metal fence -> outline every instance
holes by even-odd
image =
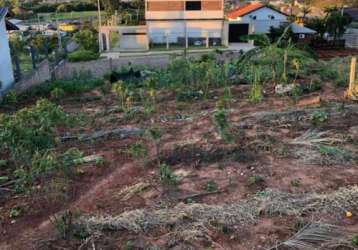
[[[163,48],[170,49],[190,47],[194,48],[217,47],[222,45],[221,32],[213,31],[196,31],[192,32],[172,32],[168,33],[164,32],[151,32],[149,36],[150,48]]]

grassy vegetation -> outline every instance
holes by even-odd
[[[69,54],[68,55],[67,57],[70,62],[77,62],[88,61],[95,60],[99,58],[100,54],[92,51],[86,50],[79,50],[74,52],[73,52]]]
[[[38,14],[40,18],[45,20],[46,21],[53,21],[57,19],[60,20],[82,19],[86,19],[91,18],[97,19],[98,17],[98,12],[96,11],[79,11],[75,12],[63,12],[53,13],[55,12],[47,13],[38,13]],[[103,18],[107,15],[105,14],[107,13],[103,12],[101,13]]]

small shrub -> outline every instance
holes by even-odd
[[[128,89],[125,85],[123,81],[120,80],[113,84],[112,85],[112,93],[116,95],[119,100],[120,104],[120,107],[124,110],[125,110],[130,107],[127,106],[127,101],[130,96],[130,93]]]
[[[10,218],[14,219],[19,217],[21,214],[21,209],[17,207],[13,207],[15,208],[11,208],[9,214],[9,218]]]
[[[249,177],[248,182],[249,185],[251,186],[259,184],[264,182],[264,178],[260,176],[256,175],[254,176]]]
[[[227,119],[227,110],[223,108],[221,104],[219,103],[217,104],[217,108],[214,112],[213,118],[214,124],[220,134],[221,138],[223,139],[225,143],[230,143],[233,141],[233,137],[230,131],[230,126]]]
[[[94,52],[89,50],[85,50],[81,49],[81,50],[76,51],[69,54],[68,55],[67,57],[70,62],[77,62],[88,61],[95,60],[99,58],[99,53]]]
[[[319,125],[327,121],[328,121],[328,113],[324,111],[315,111],[312,115],[311,119],[313,124],[315,125]]]
[[[212,181],[208,181],[205,185],[204,187],[205,191],[210,192],[214,192],[218,190],[218,186],[217,185],[214,181],[210,180]]]
[[[301,180],[299,179],[295,179],[291,181],[291,186],[296,187],[302,186],[301,185]]]
[[[66,96],[64,95],[71,94],[78,94],[89,91],[95,88],[103,85],[103,81],[98,79],[77,78],[79,79],[65,80],[58,80],[48,83],[44,83],[38,86],[32,88],[27,91],[19,97],[23,99],[35,97],[47,97],[62,98]]]
[[[136,143],[131,145],[128,151],[131,156],[137,158],[144,158],[148,156],[148,150],[146,146],[142,143],[140,142],[136,142]]]
[[[134,250],[135,249],[135,245],[133,241],[129,240],[127,241],[126,241],[124,249],[127,250]]]
[[[76,224],[74,222],[76,216],[70,211],[65,211],[65,212],[59,215],[53,216],[50,220],[61,237],[63,239],[68,239],[72,236],[82,240],[88,238],[90,234],[89,233],[84,226]]]
[[[4,97],[2,101],[1,100],[1,105],[7,105],[16,104],[18,102],[18,98],[15,90],[10,90]]]
[[[354,247],[358,247],[358,235],[354,235],[356,236],[353,236],[352,240],[352,244]]]
[[[51,98],[52,99],[57,100],[57,101],[61,99],[65,96],[65,91],[61,88],[57,88],[57,87],[53,89],[50,94]]]
[[[28,164],[34,153],[38,151],[52,147],[56,142],[53,129],[58,125],[66,125],[68,121],[68,117],[62,108],[46,100],[39,100],[34,106],[22,109],[11,115],[0,114],[0,148],[3,150],[9,150],[13,159],[17,162],[21,162],[22,166]]]
[[[204,92],[201,90],[181,90],[183,91],[179,91],[176,95],[176,100],[181,102],[197,100],[202,100],[204,97]]]
[[[261,78],[262,72],[261,68],[259,68],[255,70],[253,74],[254,74],[253,82],[250,90],[249,97],[250,102],[254,103],[258,103],[262,101],[263,97],[262,91],[263,91],[261,83]]]
[[[176,184],[177,180],[176,176],[174,174],[169,165],[165,164],[161,164],[159,168],[160,170],[160,180],[165,184],[172,185]]]

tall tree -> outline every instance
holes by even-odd
[[[328,33],[332,36],[334,40],[336,40],[344,34],[346,30],[346,28],[352,21],[351,17],[347,14],[342,12],[342,10],[336,7],[332,7],[334,8],[330,8],[326,9],[327,16],[326,17],[326,29]]]

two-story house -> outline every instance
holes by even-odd
[[[223,37],[224,23],[224,0],[171,0],[167,1],[161,0],[145,0],[146,8],[145,15],[149,39],[150,42],[154,44],[159,43],[165,43],[168,41],[173,44],[187,45],[186,46],[194,45],[203,45],[209,43],[209,45],[221,45]]]
[[[146,24],[139,26],[117,26],[112,24],[100,27],[100,44],[103,51],[112,51],[146,50],[157,45],[186,47],[193,46],[219,46],[223,44],[225,39],[225,31],[224,0],[145,0],[145,18]]]
[[[248,43],[242,38],[246,35],[250,34],[269,33],[271,27],[279,27],[283,24],[288,24],[288,16],[280,11],[259,2],[255,2],[244,5],[236,9],[231,10],[226,13],[224,11],[224,0],[145,0],[145,14],[146,24],[141,26],[121,26],[109,25],[100,27],[101,48],[105,51],[147,50],[158,45],[172,48],[176,46],[181,47],[204,46],[208,47],[224,45],[234,49],[245,50],[252,48],[252,43]],[[292,24],[292,30],[300,39],[311,35],[316,32],[296,24]]]

